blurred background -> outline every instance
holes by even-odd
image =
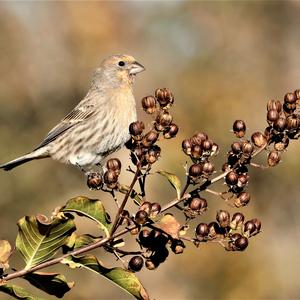
[[[200,130],[206,132],[222,149],[216,162],[218,171],[234,136],[229,132],[235,119],[245,119],[249,133],[266,128],[265,105],[267,100],[273,98],[282,100],[285,93],[300,88],[300,18],[300,1],[229,1],[203,2],[199,1],[111,2],[0,2],[0,140],[0,161],[5,162],[33,149],[56,123],[78,103],[88,89],[92,72],[104,57],[118,53],[130,53],[148,69],[137,77],[135,87],[140,119],[148,120],[140,107],[140,99],[160,87],[169,87],[175,95],[174,118],[180,129],[179,137],[169,142],[161,141],[162,157],[156,168],[176,173],[183,179],[186,158],[181,151],[181,140]],[[251,169],[249,190],[252,196],[250,204],[242,210],[248,219],[259,217],[263,223],[262,233],[250,240],[250,245],[244,253],[225,252],[218,244],[204,244],[197,250],[190,244],[183,255],[170,254],[169,259],[155,271],[144,270],[138,274],[153,299],[300,299],[300,260],[298,251],[300,234],[300,199],[299,194],[300,158],[299,154],[300,142],[292,142],[278,167],[264,171]],[[75,168],[49,160],[33,161],[8,173],[0,172],[0,237],[13,243],[17,233],[16,221],[23,216],[40,213],[49,215],[54,208],[63,205],[71,196],[84,195],[101,199],[112,215],[115,209],[110,198],[99,192],[88,191],[84,176]],[[75,286],[64,299],[130,299],[132,298],[101,277],[84,270],[68,270],[63,266],[56,266],[51,270],[60,270],[70,280],[76,280]],[[153,175],[148,190],[149,201],[165,203],[175,195],[168,183]],[[208,197],[210,210],[201,220],[213,221],[217,209],[229,209],[220,199]],[[80,220],[80,231],[96,233],[92,222]],[[124,167],[128,164],[128,151],[123,150],[114,155],[122,159]],[[97,253],[109,265],[115,264],[114,259],[108,260],[99,249]],[[129,184],[131,175],[123,171],[122,181]],[[12,267],[20,268],[22,262],[15,257]],[[4,295],[0,293],[0,299],[7,299]]]

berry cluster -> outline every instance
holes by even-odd
[[[210,160],[210,158],[218,154],[219,150],[219,146],[210,139],[206,133],[200,132],[192,136],[191,138],[183,140],[182,145],[182,149],[185,154],[190,157],[194,164],[190,166],[188,171],[188,175],[191,181],[195,184],[199,183],[200,180],[209,178],[214,172],[215,170],[214,164]]]
[[[155,120],[148,132],[144,132],[146,127],[142,121],[137,121],[130,124],[129,129],[129,133],[131,134],[131,138],[126,145],[131,151],[131,157],[132,161],[136,166],[138,162],[143,166],[151,165],[157,161],[160,156],[161,148],[156,144],[161,134],[166,139],[174,138],[178,132],[178,126],[172,122],[173,118],[169,111],[170,108],[174,102],[173,94],[167,88],[162,88],[155,91],[155,96],[147,96],[142,99],[142,106],[145,112],[149,114],[155,115]]]
[[[100,173],[96,172],[92,172],[88,175],[87,180],[87,184],[89,188],[93,190],[97,190],[101,189],[105,186],[107,188],[112,190],[117,188],[118,184],[118,180],[121,170],[121,162],[120,160],[116,158],[112,158],[107,161],[106,165],[106,169],[108,169],[104,172],[103,177]]]
[[[253,236],[259,233],[261,228],[261,224],[260,220],[256,218],[245,222],[245,218],[243,214],[239,212],[233,214],[232,218],[230,220],[230,213],[225,210],[218,210],[216,217],[216,221],[212,222],[208,224],[204,223],[199,223],[196,228],[195,235],[196,236],[195,243],[198,244],[201,242],[218,241],[223,245],[226,250],[231,251],[242,251],[246,249],[248,245],[248,239]]]

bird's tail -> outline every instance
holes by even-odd
[[[34,151],[30,153],[13,160],[1,165],[0,164],[0,169],[2,169],[6,171],[8,171],[20,165],[35,159],[38,159],[43,158],[49,156],[47,155],[41,155],[38,151]]]

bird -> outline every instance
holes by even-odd
[[[135,99],[133,93],[133,84],[136,75],[145,70],[145,67],[141,64],[132,56],[124,54],[120,54],[110,56],[102,61],[100,65],[95,71],[93,75],[90,87],[86,95],[71,112],[64,117],[46,136],[42,142],[31,152],[6,163],[1,165],[0,168],[7,171],[33,160],[51,157],[53,159],[62,163],[69,164],[79,167],[82,171],[88,174],[93,167],[101,164],[105,157],[121,148],[130,138],[129,129],[129,125],[137,120],[137,116]]]

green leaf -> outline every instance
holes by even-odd
[[[64,259],[62,263],[69,265],[72,268],[79,267],[83,267],[103,276],[133,296],[137,299],[142,300],[148,300],[150,299],[148,294],[139,280],[135,275],[135,274],[127,270],[123,269],[119,267],[113,268],[106,268],[99,262],[95,256],[91,255],[85,255],[87,256],[77,257],[69,256],[68,258]]]
[[[178,177],[175,175],[171,173],[165,171],[159,170],[161,171],[157,171],[157,173],[163,176],[168,179],[168,180],[175,189],[177,193],[177,199],[179,199],[181,194],[181,183]]]
[[[43,216],[26,216],[18,221],[19,232],[16,241],[16,247],[21,253],[26,263],[25,269],[29,269],[53,257],[59,248],[63,246],[68,240],[68,238],[76,228],[73,219],[62,219],[56,218],[48,223]]]
[[[61,274],[55,273],[34,272],[36,273],[30,273],[24,276],[25,279],[31,284],[37,288],[42,290],[47,293],[51,295],[53,295],[59,298],[62,298],[66,292],[70,291],[70,289],[74,286],[74,282],[67,282],[65,276]]]
[[[0,269],[1,269],[5,270],[9,268],[9,266],[8,261],[11,254],[12,249],[10,243],[6,240],[0,240]]]
[[[44,298],[34,296],[23,288],[13,284],[3,284],[5,285],[0,285],[0,291],[1,291],[17,299],[36,300],[44,300]]]
[[[81,216],[85,216],[97,222],[101,229],[103,229],[106,235],[108,236],[111,228],[111,223],[109,215],[107,214],[103,205],[101,201],[97,199],[91,199],[83,196],[79,196],[69,200],[64,207],[62,207],[61,211],[64,212],[76,213]]]

